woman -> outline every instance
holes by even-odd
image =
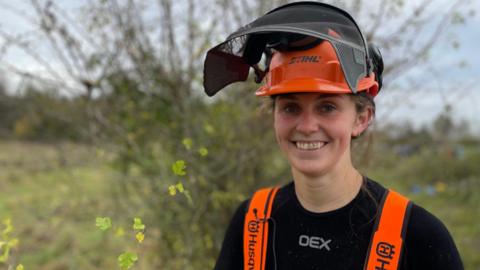
[[[308,2],[298,2],[277,8],[233,34],[223,43],[209,51],[205,64],[205,87],[207,94],[212,95],[231,82],[246,80],[250,66],[254,69],[258,81],[264,78],[265,84],[255,94],[271,97],[276,138],[291,167],[293,182],[278,189],[267,189],[258,192],[238,208],[227,231],[220,255],[215,266],[215,270],[250,269],[407,269],[463,269],[460,257],[451,236],[443,224],[429,212],[400,195],[361,175],[351,162],[351,141],[365,131],[374,117],[375,107],[373,99],[380,89],[383,66],[381,56],[374,46],[368,46],[353,19],[343,10],[324,4]],[[258,66],[263,52],[266,60],[266,70],[262,71]]]

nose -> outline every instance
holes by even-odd
[[[298,122],[296,127],[297,131],[298,131],[304,134],[310,134],[315,132],[318,131],[319,127],[317,121],[314,114],[313,113],[308,111],[304,111],[300,116],[298,119]]]

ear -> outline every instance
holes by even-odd
[[[363,112],[357,113],[354,125],[352,132],[352,137],[357,137],[359,136],[367,129],[371,122],[373,118],[373,108],[369,106],[367,106]]]

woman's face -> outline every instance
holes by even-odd
[[[297,93],[278,96],[275,98],[274,121],[274,126],[277,140],[282,150],[286,155],[293,169],[306,175],[313,176],[323,175],[338,169],[344,169],[351,165],[350,154],[351,136],[357,136],[367,128],[372,112],[370,108],[361,113],[356,112],[355,103],[349,96],[340,94],[336,95],[313,93]]]

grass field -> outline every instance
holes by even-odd
[[[115,184],[115,173],[108,164],[108,159],[103,152],[95,149],[66,143],[55,146],[20,142],[5,142],[0,142],[0,219],[11,218],[14,230],[11,236],[20,239],[17,248],[13,249],[7,265],[14,266],[21,262],[27,269],[53,270],[68,269],[118,269],[117,262],[118,255],[125,247],[132,246],[133,240],[126,234],[122,234],[120,228],[129,228],[129,217],[118,213],[119,200],[115,197],[111,187]],[[442,183],[435,186],[421,185],[413,189],[409,185],[398,182],[383,183],[405,193],[415,201],[442,219],[450,230],[462,255],[467,270],[480,270],[480,210],[480,186],[478,177],[460,181],[454,184]],[[116,234],[106,234],[95,228],[95,217],[104,215],[112,217],[118,224]],[[142,253],[154,258],[156,250],[148,248],[155,245],[146,240]],[[151,269],[148,264],[140,260],[134,269]],[[370,173],[373,178],[383,179],[384,172],[379,171]]]
[[[98,269],[115,269],[116,261],[116,256],[112,256],[110,264],[108,258],[97,257],[104,254],[104,250],[109,248],[101,232],[95,228],[95,216],[111,214],[114,207],[108,188],[112,179],[108,168],[93,149],[66,144],[57,147],[25,143],[10,142],[0,144],[0,187],[2,194],[0,198],[0,218],[11,218],[14,228],[13,235],[19,239],[18,249],[13,252],[12,264],[21,263],[28,269],[91,269],[93,261],[98,261]]]

